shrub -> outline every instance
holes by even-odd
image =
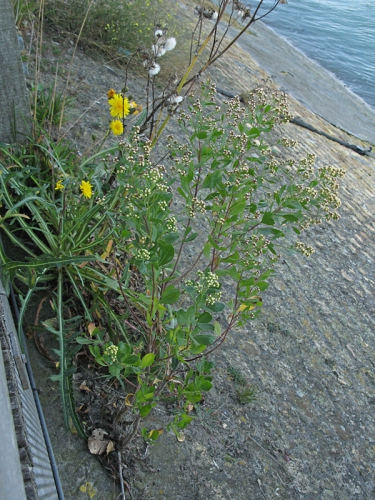
[[[344,172],[334,167],[315,169],[312,155],[298,161],[274,159],[268,138],[275,125],[286,112],[283,96],[275,93],[269,102],[261,89],[253,93],[246,109],[237,98],[217,104],[214,85],[207,83],[200,98],[190,98],[186,110],[180,113],[177,121],[186,133],[187,141],[182,143],[172,136],[168,136],[169,167],[154,162],[150,142],[141,142],[138,127],[118,146],[87,159],[76,169],[39,145],[39,149],[50,156],[55,168],[43,171],[14,157],[11,151],[3,148],[2,153],[13,165],[12,169],[1,165],[2,204],[7,208],[7,216],[18,213],[19,228],[39,250],[33,252],[23,243],[5,217],[0,225],[13,242],[23,247],[28,256],[26,263],[12,261],[2,252],[4,277],[22,279],[29,287],[23,310],[33,291],[57,282],[54,301],[57,318],[44,324],[60,340],[60,380],[67,422],[75,416],[70,395],[71,355],[82,345],[88,345],[91,354],[108,378],[118,380],[129,393],[128,403],[135,415],[123,447],[129,444],[140,424],[164,393],[175,395],[181,402],[181,409],[169,426],[178,434],[192,420],[186,409],[189,404],[197,404],[212,385],[212,363],[207,356],[221,345],[231,330],[258,315],[262,304],[262,296],[283,250],[293,248],[309,255],[313,250],[302,242],[291,242],[290,236],[325,220],[338,218],[337,180]],[[75,316],[67,318],[63,311],[72,306],[70,297],[74,294],[79,301]],[[159,435],[151,431],[152,440]]]

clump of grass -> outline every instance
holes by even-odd
[[[13,9],[15,18],[16,24],[18,28],[26,24],[33,19],[35,14],[38,10],[39,4],[38,0],[12,0]]]
[[[239,387],[237,390],[237,398],[239,403],[243,405],[249,404],[258,400],[259,395],[261,392],[257,385],[248,383],[243,387]]]
[[[60,92],[56,90],[54,86],[47,88],[38,83],[37,87],[33,90],[35,98],[33,100],[33,110],[36,122],[44,128],[51,125],[57,126],[59,125],[64,107],[67,108],[72,105],[72,98],[64,98]]]
[[[250,384],[239,369],[232,366],[233,365],[228,365],[227,370],[228,375],[237,386],[236,393],[237,399],[240,404],[244,405],[248,404],[257,400],[260,393],[261,392],[257,385],[253,384]]]
[[[290,336],[291,334],[291,332],[287,329],[281,327],[277,324],[276,323],[268,322],[266,325],[266,327],[270,334],[271,333],[279,333],[285,336]]]
[[[170,72],[181,69],[182,61],[186,61],[187,47],[190,37],[190,32],[183,22],[178,20],[178,6],[172,0],[139,0],[135,1],[125,0],[97,0],[89,2],[85,0],[68,0],[69,8],[64,0],[45,0],[44,12],[46,25],[62,35],[69,35],[74,40],[79,38],[79,45],[90,53],[100,54],[120,64],[128,61],[129,57],[142,47],[149,46],[154,43],[154,31],[156,24],[168,30],[168,36],[178,37],[178,51],[168,56],[169,68],[165,68]],[[141,58],[137,58],[138,67],[143,70]]]
[[[244,377],[242,373],[239,369],[232,366],[233,365],[228,365],[227,370],[228,376],[232,379],[234,383],[239,385],[242,384],[246,384],[247,382],[246,378]]]

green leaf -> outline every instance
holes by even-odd
[[[217,321],[215,321],[214,324],[214,331],[217,336],[220,336],[222,332],[222,328],[219,322]]]
[[[281,231],[275,228],[271,228],[270,227],[266,228],[260,228],[258,232],[261,234],[266,235],[273,235],[273,238],[271,239],[275,239],[285,237],[285,234]]]
[[[212,384],[205,376],[201,375],[196,377],[195,376],[194,384],[195,388],[199,390],[208,391],[212,388]]]
[[[210,323],[212,320],[212,315],[207,312],[203,312],[198,318],[197,321],[199,323]]]
[[[211,345],[216,339],[215,335],[205,334],[199,334],[201,335],[196,335],[195,334],[194,339],[198,344],[206,346]]]
[[[246,201],[242,201],[242,200],[233,204],[230,208],[229,213],[229,217],[232,217],[237,215],[244,210],[244,209],[246,205]]]
[[[139,355],[133,355],[135,354],[124,357],[126,358],[121,358],[121,362],[125,365],[131,366],[135,366],[139,361]]]
[[[192,233],[191,233],[185,238],[184,239],[185,242],[189,242],[195,240],[198,235],[198,233],[194,232]]]
[[[201,140],[207,138],[207,133],[203,131],[204,132],[197,132],[195,135],[197,138]]]
[[[83,263],[84,262],[100,260],[97,256],[70,256],[58,258],[50,256],[45,255],[40,257],[37,259],[31,259],[27,262],[11,261],[5,265],[8,270],[15,268],[18,270],[30,268],[34,270],[39,269],[42,271],[46,269],[60,268],[66,265],[71,264]]]
[[[216,313],[219,312],[223,311],[225,309],[225,305],[224,303],[216,302],[216,303],[212,305],[208,305],[205,307],[206,309]]]
[[[207,175],[203,183],[202,188],[207,188],[212,189],[218,186],[222,183],[222,174],[221,170],[217,169]]]
[[[184,391],[184,394],[187,400],[188,401],[192,403],[197,403],[201,401],[202,397],[202,393],[199,391]]]
[[[269,287],[269,283],[262,281],[263,282],[259,282],[258,281],[257,286],[260,290],[260,291],[264,291]]]
[[[144,418],[148,415],[154,406],[156,406],[156,403],[152,403],[154,404],[149,404],[141,407],[139,408],[139,412],[141,417]]]
[[[255,138],[259,136],[260,134],[259,128],[253,127],[248,131],[246,132],[247,136],[253,138]]]
[[[133,127],[139,127],[143,124],[146,119],[147,115],[147,107],[145,107],[137,117],[137,118],[134,123]]]
[[[83,345],[89,345],[93,343],[92,339],[83,337],[76,337],[75,341],[80,344]]]
[[[203,255],[208,259],[209,259],[211,251],[212,246],[210,242],[207,242],[204,246],[203,251]]]
[[[208,237],[210,243],[216,250],[220,250],[220,247],[219,246],[213,239],[209,234]]]
[[[269,225],[274,225],[275,223],[272,212],[265,212],[263,215],[261,222],[264,224]]]
[[[141,360],[140,367],[143,368],[145,368],[152,365],[155,359],[155,354],[153,353],[147,353]]]
[[[114,376],[119,379],[121,374],[122,368],[121,364],[117,363],[113,363],[115,364],[110,365],[108,370],[110,374]]]
[[[229,263],[235,263],[239,260],[240,256],[239,252],[237,251],[234,252],[234,253],[223,259],[222,258],[222,262]]]
[[[180,429],[182,429],[186,428],[193,419],[193,417],[192,416],[188,416],[186,413],[182,413],[181,415],[175,417],[175,426]],[[200,399],[197,401],[200,401],[201,397]]]
[[[158,259],[158,263],[160,266],[164,266],[170,262],[173,259],[174,255],[174,247],[170,244],[160,242]]]
[[[177,302],[180,296],[180,290],[179,290],[173,286],[168,286],[165,290],[160,299],[161,304],[173,304]]]
[[[179,325],[184,326],[190,326],[193,321],[195,314],[195,310],[194,306],[190,306],[186,311],[184,309],[180,309],[176,311],[176,317]]]
[[[300,213],[299,212],[299,216],[296,214],[281,214],[285,221],[292,222],[296,222],[302,218],[302,214]]]

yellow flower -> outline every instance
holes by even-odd
[[[129,113],[130,111],[129,102],[127,98],[123,98],[120,94],[116,94],[112,97],[114,98],[109,99],[110,111],[111,116],[115,117],[122,118],[126,117]]]
[[[87,181],[82,181],[80,187],[80,189],[82,193],[85,198],[91,198],[92,196],[92,185]]]
[[[107,93],[108,99],[112,99],[116,94],[116,91],[114,89],[110,89]]]
[[[63,185],[61,180],[60,180],[56,183],[55,190],[62,190],[64,189],[64,185]]]
[[[124,130],[123,123],[119,120],[114,120],[110,122],[110,127],[114,135],[119,135],[123,134]]]
[[[135,115],[142,111],[142,107],[141,105],[136,103],[135,101],[131,101],[129,104],[130,112],[131,114]]]

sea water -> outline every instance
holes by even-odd
[[[331,72],[350,89],[375,109],[375,0],[288,0],[288,4],[279,6],[262,21],[285,38],[309,57]],[[274,0],[265,0],[263,6],[270,6],[274,5]]]

